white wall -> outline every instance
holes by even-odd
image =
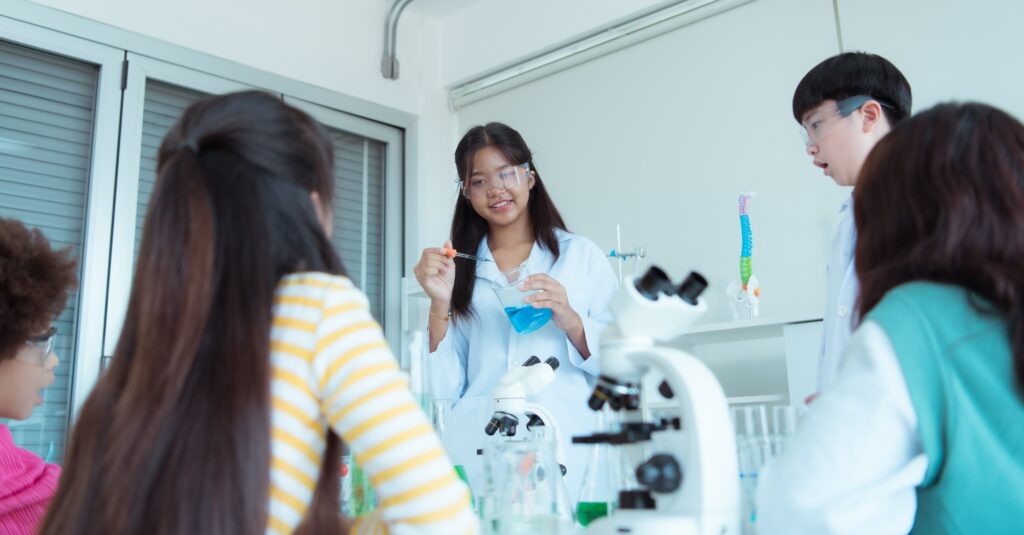
[[[614,247],[615,223],[623,223],[624,246],[645,246],[652,260],[679,278],[696,268],[711,279],[709,322],[731,320],[723,295],[728,282],[738,278],[740,240],[736,198],[740,190],[759,192],[751,204],[754,239],[753,265],[763,287],[762,317],[821,317],[827,252],[843,196],[849,195],[811,165],[790,112],[791,94],[798,80],[814,64],[838,50],[832,4],[818,0],[759,0],[471,105],[458,113],[460,129],[491,120],[505,121],[521,131],[536,154],[538,168],[571,229],[593,238],[605,251]]]
[[[599,27],[651,8],[673,2],[662,0],[515,0],[476,0],[464,8],[442,19],[441,55],[442,59],[441,80],[444,86],[449,87],[470,80],[496,68],[514,63],[548,48],[568,42]]]
[[[448,171],[455,124],[439,79],[440,22],[408,10],[400,19],[398,43],[400,78],[396,81],[384,79],[380,73],[384,23],[391,2],[360,0],[299,0],[292,2],[252,0],[243,3],[205,0],[106,0],[88,3],[78,0],[35,0],[41,4],[151,37],[416,115],[417,143],[407,148],[411,157],[406,164],[409,191],[419,191],[415,213],[428,213],[439,203],[432,183]],[[448,221],[426,217],[417,234],[406,238],[421,249],[424,236],[446,235]],[[430,187],[420,187],[420,180],[431,182]],[[407,259],[407,268],[416,260]]]
[[[503,120],[519,129],[534,149],[541,172],[571,227],[607,249],[613,247],[614,223],[622,222],[627,247],[646,246],[653,260],[679,276],[688,269],[701,269],[711,280],[712,322],[729,319],[720,292],[736,276],[739,241],[735,197],[740,188],[760,193],[753,201],[754,267],[764,287],[762,316],[775,318],[820,316],[824,297],[824,265],[840,202],[850,191],[839,188],[810,165],[797,136],[797,126],[790,115],[790,100],[796,83],[815,63],[838,52],[840,37],[846,50],[864,50],[888,57],[906,74],[913,88],[915,112],[945,100],[978,100],[994,104],[1024,119],[1024,74],[1016,51],[1024,50],[1024,1],[988,0],[967,3],[950,0],[837,0],[840,35],[836,31],[836,13],[828,0],[758,0],[739,8],[466,107],[458,112],[459,131],[489,120]],[[582,33],[571,16],[545,21],[528,38],[470,50],[469,43],[486,37],[468,18],[485,12],[498,32],[526,23],[525,15],[506,3],[482,0],[474,11],[468,8],[445,20],[446,27],[462,18],[463,36],[447,32],[441,43],[446,58],[461,56],[460,65],[443,65],[442,79],[456,81],[505,65],[512,56],[527,56],[526,43],[538,48],[557,41],[556,25],[564,25],[563,36]],[[786,391],[778,342],[700,349],[732,396]]]
[[[977,0],[969,2],[950,0],[838,0],[844,45],[847,50],[865,50],[880,54],[891,60],[907,77],[912,87],[915,113],[942,101],[953,100],[977,100],[1000,107],[1024,120],[1024,65],[1020,59],[1024,46],[1024,2],[1017,0]]]
[[[384,25],[389,3],[360,0],[300,0],[286,3],[267,0],[250,0],[244,3],[204,0],[104,0],[100,2],[83,2],[79,0],[34,0],[39,3],[141,34],[409,112],[418,113],[425,100],[422,89],[436,78],[437,22],[410,12],[403,15],[400,26],[399,51],[401,78],[397,81],[385,80],[380,74]]]

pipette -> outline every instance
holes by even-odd
[[[443,248],[442,250],[447,257],[452,258],[458,257],[470,260],[489,262],[493,262],[493,260],[479,257],[459,252],[452,248]]]

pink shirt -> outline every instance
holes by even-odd
[[[38,456],[15,445],[9,429],[5,425],[0,425],[0,533],[8,535],[36,534],[50,500],[56,491],[60,470],[57,465],[44,463]]]

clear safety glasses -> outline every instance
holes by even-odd
[[[46,333],[26,340],[25,344],[35,350],[29,354],[19,353],[19,357],[24,361],[41,367],[45,365],[49,355],[53,350],[57,332],[56,327],[51,327]]]
[[[811,116],[802,123],[800,131],[806,147],[819,144],[833,129],[835,125],[868,102],[872,97],[865,95],[857,95],[836,102],[835,107],[830,110],[821,111]],[[883,106],[892,107],[886,103],[876,100]]]
[[[502,167],[491,173],[475,172],[466,179],[458,182],[463,195],[468,198],[476,198],[485,197],[492,188],[507,190],[517,188],[528,181],[530,169],[529,162],[517,165],[510,165]]]

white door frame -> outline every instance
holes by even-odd
[[[146,84],[148,80],[155,80],[210,94],[218,94],[255,88],[244,84],[148,57],[128,52],[127,57],[128,65],[121,119],[121,146],[117,169],[117,186],[110,260],[110,276],[109,297],[103,354],[105,359],[113,356],[127,310],[133,276],[136,240],[143,122]]]
[[[76,359],[71,376],[70,413],[73,419],[98,378],[103,347],[104,313],[107,301],[106,289],[108,277],[118,140],[118,118],[121,101],[121,83],[124,51],[0,15],[0,38],[15,43],[99,66],[92,144],[89,164],[79,299],[77,315],[77,339],[74,343]]]
[[[401,309],[403,246],[403,184],[404,162],[404,135],[403,130],[318,104],[285,95],[284,101],[305,111],[325,125],[380,142],[385,143],[384,188],[384,215],[383,302],[382,321],[386,339],[397,356],[401,352]]]

